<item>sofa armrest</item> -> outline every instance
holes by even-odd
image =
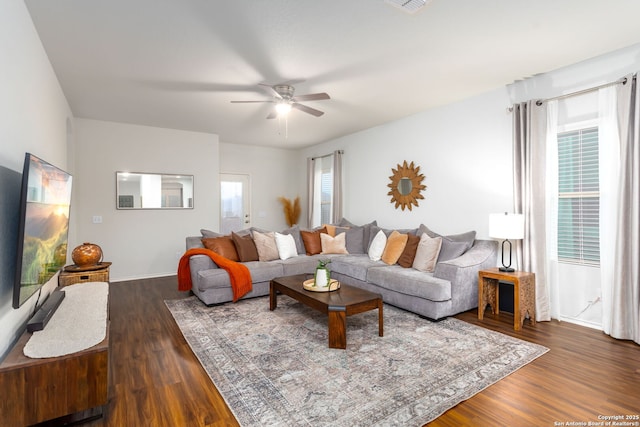
[[[189,263],[191,272],[193,278],[199,271],[211,269],[218,268],[218,265],[213,262],[210,257],[203,255],[194,255],[190,257]],[[202,243],[202,237],[198,236],[190,236],[186,238],[186,250],[194,248],[203,248],[204,246]]]
[[[496,266],[497,255],[498,251],[498,242],[491,240],[476,240],[471,248],[460,257],[446,261],[437,264],[434,273],[434,277],[450,281],[452,286],[452,298],[462,297],[467,298],[473,297],[477,299],[477,292],[478,274],[479,270],[494,267]]]

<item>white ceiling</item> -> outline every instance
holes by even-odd
[[[513,81],[552,70],[640,42],[640,0],[434,0],[414,16],[378,0],[25,0],[38,32],[75,116],[79,117],[219,134],[221,142],[297,148],[325,141],[501,87]],[[265,82],[272,84],[290,80],[305,80],[295,85],[297,94],[328,92],[332,100],[305,102],[308,106],[326,111],[319,119],[295,109],[289,114],[287,134],[284,121],[266,119],[272,104],[230,104],[231,100],[268,100],[272,97],[257,84]]]

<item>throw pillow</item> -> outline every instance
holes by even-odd
[[[307,255],[313,255],[321,253],[322,249],[320,237],[321,232],[326,234],[326,228],[319,229],[321,230],[307,231],[301,230],[300,232],[302,239],[304,243],[305,249]]]
[[[334,237],[336,234],[336,226],[331,224],[323,224],[323,228],[327,229],[326,230],[326,232],[329,236]]]
[[[407,243],[397,263],[401,266],[405,268],[412,268],[413,264],[415,258],[418,245],[420,241],[420,237],[416,236],[412,234],[408,234]]]
[[[255,243],[250,235],[241,236],[232,231],[231,236],[237,252],[240,262],[258,261],[258,254]]]
[[[349,253],[346,248],[346,234],[343,232],[334,237],[324,233],[320,234],[322,251],[321,250],[321,254],[347,254]]]
[[[283,234],[276,232],[275,235],[275,240],[278,252],[280,259],[285,260],[289,258],[294,257],[298,255],[296,244],[293,236],[289,234]]]
[[[395,230],[390,233],[388,238],[382,255],[381,260],[387,264],[390,265],[396,264],[406,245],[408,237],[408,234],[402,234]]]
[[[443,236],[434,232],[424,225],[421,224],[418,231],[418,235],[425,233],[432,237],[442,237],[442,245],[439,257],[438,262],[454,259],[464,254],[467,250],[473,246],[476,235],[476,231],[471,231],[455,235]]]
[[[270,232],[264,233],[253,230],[253,237],[256,247],[258,253],[258,257],[259,261],[270,261],[274,260],[279,259],[279,254],[275,239],[275,235],[274,232]]]
[[[206,229],[201,229],[200,231],[203,238],[212,238],[224,236],[222,234]]]
[[[293,225],[293,226],[289,228],[282,231],[282,234],[290,234],[293,236],[296,246],[298,255],[299,254],[305,254],[305,251],[304,244],[301,237],[300,233],[300,229],[298,225]]]
[[[203,238],[202,241],[204,247],[215,252],[220,255],[232,261],[238,262],[239,260],[238,254],[232,239],[231,236],[222,236],[218,237]]]
[[[379,230],[373,239],[369,246],[368,253],[369,258],[374,261],[379,261],[381,258],[387,241],[387,237],[383,231]]]
[[[437,262],[443,239],[440,237],[431,238],[427,233],[423,233],[420,238],[413,264],[414,269],[425,272],[433,272]]]
[[[346,237],[346,247],[347,251],[351,254],[365,254],[364,239],[364,227],[359,226],[350,228],[345,231]]]

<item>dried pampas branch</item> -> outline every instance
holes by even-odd
[[[294,200],[293,203],[288,199],[284,197],[279,197],[278,200],[282,203],[285,219],[289,227],[297,224],[299,218],[301,213],[300,199],[297,196]]]

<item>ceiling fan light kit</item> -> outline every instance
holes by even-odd
[[[308,106],[298,103],[301,101],[310,101],[327,100],[331,97],[326,93],[317,93],[294,96],[295,90],[294,86],[284,83],[272,85],[261,83],[259,84],[269,89],[273,96],[273,100],[237,101],[231,101],[231,103],[271,103],[275,104],[274,110],[265,118],[272,119],[282,116],[286,116],[293,107],[298,110],[317,117],[322,116],[324,112]]]

